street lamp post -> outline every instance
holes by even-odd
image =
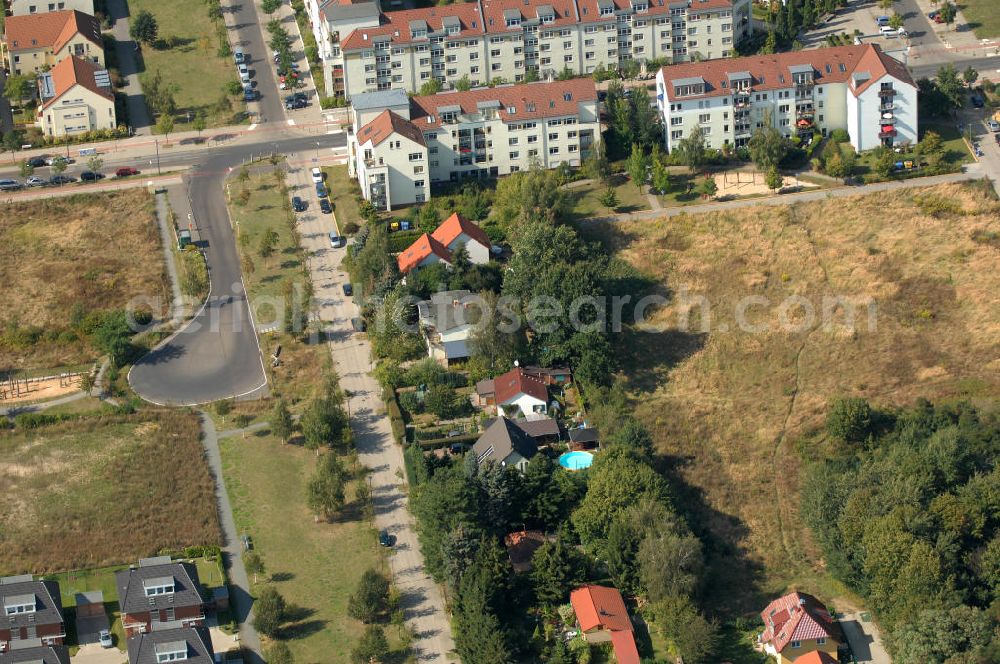
[[[156,158],[157,172],[158,176],[162,174],[161,172],[160,161],[158,146],[158,139],[154,139],[155,148],[156,152]]]

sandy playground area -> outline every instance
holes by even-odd
[[[744,196],[766,194],[772,193],[765,183],[765,174],[751,171],[725,171],[714,176],[717,186],[716,197],[733,196]],[[792,176],[783,176],[782,189],[793,187],[799,189],[818,188],[818,185],[802,181]]]
[[[0,383],[0,407],[10,404],[47,400],[63,396],[79,391],[81,384],[81,375],[77,374],[49,377],[37,379],[23,379],[5,380]]]

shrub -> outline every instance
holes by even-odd
[[[830,435],[846,442],[855,443],[864,441],[872,433],[873,425],[873,412],[867,401],[861,398],[847,398],[834,401],[827,416],[826,429]]]
[[[272,587],[268,586],[262,590],[254,605],[253,627],[259,632],[272,638],[276,636],[285,617],[286,605],[284,598]]]
[[[368,569],[364,573],[355,592],[349,598],[347,611],[349,616],[366,624],[373,622],[388,609],[389,580],[375,569]]]
[[[842,128],[837,128],[832,131],[829,135],[830,141],[834,143],[841,143],[848,142],[850,139],[848,132]]]
[[[352,235],[358,232],[359,228],[358,223],[351,221],[344,224],[342,231],[345,235]]]

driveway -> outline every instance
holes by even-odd
[[[111,628],[107,615],[103,615],[94,617],[79,617],[76,619],[77,639],[79,644],[98,644],[100,631]]]
[[[104,649],[97,644],[86,644],[81,646],[78,652],[72,659],[73,664],[122,664],[127,662],[128,658],[126,654],[117,648]]]
[[[342,388],[351,395],[348,405],[360,461],[371,470],[370,479],[377,529],[387,529],[397,540],[389,560],[397,587],[401,590],[405,619],[416,635],[413,648],[419,661],[444,663],[455,660],[449,655],[454,649],[448,616],[439,587],[426,573],[412,517],[407,508],[407,494],[401,486],[403,462],[402,449],[393,439],[390,426],[380,398],[380,388],[370,373],[372,366],[370,345],[365,338],[352,332],[350,318],[358,315],[355,303],[343,295],[342,285],[350,280],[339,266],[347,251],[343,248],[332,249],[327,235],[336,229],[333,216],[320,214],[314,200],[310,200],[309,211],[298,215],[303,246],[311,257],[309,264],[319,316],[324,325]],[[307,193],[313,189],[307,164],[289,173],[288,183],[295,193]],[[322,160],[326,165],[333,160],[332,155]],[[296,161],[301,162],[308,157],[303,153]]]
[[[855,611],[842,615],[839,620],[840,624],[851,649],[857,664],[891,664],[891,660],[883,644],[880,631],[867,612]]]

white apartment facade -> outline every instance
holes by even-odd
[[[859,152],[884,145],[915,144],[918,137],[917,89],[905,66],[872,44],[859,46],[846,46],[678,65],[663,67],[657,74],[657,106],[662,117],[667,150],[672,150],[697,127],[701,127],[710,148],[721,149],[727,145],[737,148],[746,145],[755,130],[769,122],[787,136],[810,135],[818,129],[824,136],[837,128],[847,130],[852,145]]]
[[[650,60],[680,62],[730,57],[737,43],[751,34],[751,0],[479,0],[430,8],[382,13],[374,0],[353,3],[348,0],[306,0],[307,9],[322,58],[327,88],[334,95],[352,97],[357,93],[398,88],[413,92],[434,78],[448,90],[465,77],[474,87],[496,81],[521,83],[532,69],[540,79],[553,78],[567,69],[576,75],[590,74],[601,67],[615,70],[630,60],[642,64]]]
[[[12,15],[16,16],[65,10],[76,10],[91,15],[95,13],[94,0],[10,0],[10,11]]]
[[[556,82],[539,82],[413,97],[405,102],[406,96],[401,90],[356,95],[352,131],[348,139],[350,172],[358,180],[365,198],[383,210],[430,200],[430,184],[497,177],[533,167],[554,168],[563,163],[578,167],[601,135],[596,87],[590,78]],[[372,102],[372,95],[380,99],[381,111]]]

